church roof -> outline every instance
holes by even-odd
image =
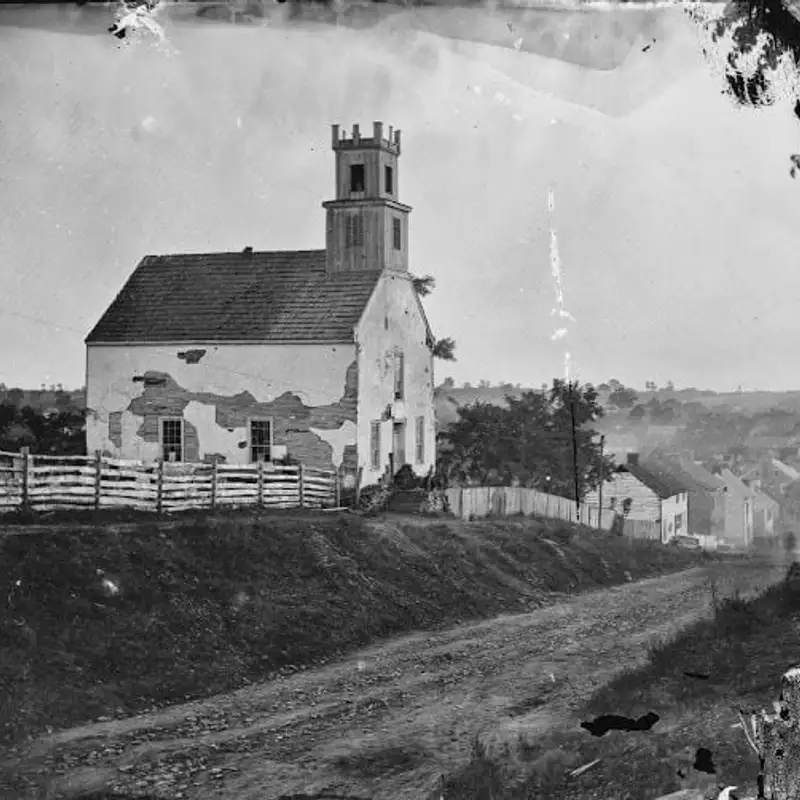
[[[86,339],[86,343],[248,342],[344,342],[353,340],[354,331],[381,275],[379,270],[326,273],[326,250],[263,252],[245,250],[231,253],[162,255],[143,258],[120,292]]]

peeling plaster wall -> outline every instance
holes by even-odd
[[[358,448],[358,465],[363,468],[362,485],[374,484],[385,470],[393,444],[392,419],[381,423],[381,469],[371,469],[370,437],[371,421],[379,421],[388,404],[392,406],[395,417],[406,421],[406,459],[418,475],[426,474],[435,462],[434,384],[433,357],[426,343],[426,328],[413,287],[408,277],[387,272],[380,281],[366,309],[357,336],[359,345]],[[401,402],[394,401],[394,350],[403,350],[405,367],[405,399]],[[416,464],[416,416],[424,416],[425,423],[424,462]]]
[[[358,373],[355,345],[210,345],[202,343],[184,343],[172,346],[128,346],[90,345],[87,349],[87,446],[90,452],[99,449],[113,456],[149,461],[160,457],[159,419],[164,416],[184,418],[185,460],[200,461],[220,456],[229,463],[249,462],[248,418],[271,417],[274,425],[273,444],[287,446],[288,454],[310,466],[331,467],[343,464],[353,470],[355,463]]]

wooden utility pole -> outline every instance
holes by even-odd
[[[601,434],[600,441],[600,474],[601,480],[599,486],[599,496],[598,501],[599,505],[598,518],[598,529],[603,530],[603,520],[602,516],[603,510],[603,485],[604,481],[603,466],[605,436]]]
[[[576,500],[576,522],[581,523],[581,508],[580,485],[578,467],[578,452],[576,430],[575,414],[573,392],[572,384],[570,382],[569,387],[570,413],[573,459],[574,489]]]

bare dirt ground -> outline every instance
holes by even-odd
[[[535,738],[539,731],[577,727],[576,706],[621,670],[644,662],[648,645],[709,614],[712,582],[722,597],[737,590],[747,597],[784,576],[785,562],[756,560],[712,564],[679,573],[558,600],[544,609],[454,627],[445,631],[408,635],[360,651],[340,662],[230,693],[122,720],[104,721],[59,732],[33,742],[3,759],[1,767],[29,777],[33,797],[68,797],[106,787],[163,797],[280,800],[303,797],[414,800],[437,797],[438,778],[466,764],[476,735],[493,748],[520,735]]]

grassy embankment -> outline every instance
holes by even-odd
[[[644,668],[629,670],[596,692],[581,710],[580,720],[590,720],[604,713],[634,717],[653,710],[661,718],[648,733],[611,732],[595,738],[577,724],[530,742],[522,734],[507,752],[494,756],[492,744],[478,737],[469,767],[448,781],[452,795],[467,800],[478,798],[528,798],[569,800],[588,797],[639,800],[658,797],[682,789],[696,789],[715,799],[721,787],[738,786],[738,797],[756,797],[759,760],[747,743],[735,709],[770,709],[779,695],[781,674],[800,663],[800,594],[784,583],[772,586],[753,599],[712,597],[713,615],[678,634],[673,640],[653,642],[649,649],[649,662]],[[693,768],[696,752],[701,746],[711,751],[716,772],[706,773]],[[570,771],[599,759],[598,763],[575,778]]]
[[[415,629],[427,629],[540,606],[557,593],[569,593],[690,567],[708,556],[624,539],[563,524],[525,520],[466,523],[450,520],[361,519],[353,516],[306,512],[179,517],[166,529],[150,517],[118,531],[112,524],[74,531],[62,525],[49,532],[0,534],[0,649],[0,746],[51,728],[58,729],[105,716],[125,716],[142,710],[224,691],[286,671],[308,668],[365,644]]]

